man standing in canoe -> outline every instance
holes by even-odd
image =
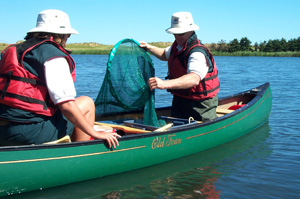
[[[58,10],[45,10],[38,14],[36,27],[28,32],[24,42],[10,46],[2,52],[0,63],[0,145],[10,145],[41,144],[59,139],[67,135],[71,135],[72,141],[84,141],[89,140],[91,136],[95,139],[103,139],[107,141],[110,147],[118,145],[117,134],[94,130],[93,126],[95,119],[95,109],[93,100],[87,96],[83,96],[76,98],[76,93],[74,85],[75,77],[75,63],[65,48],[66,43],[71,34],[79,34],[76,30],[72,28],[67,14]]]
[[[187,12],[179,12],[173,14],[171,20],[171,27],[166,30],[166,32],[174,35],[175,40],[171,47],[164,48],[159,48],[151,45],[145,42],[140,42],[140,47],[144,48],[149,52],[161,60],[168,61],[168,73],[167,80],[163,80],[157,77],[150,78],[148,82],[151,90],[156,89],[166,89],[173,94],[171,117],[186,118],[192,117],[199,121],[210,121],[217,118],[216,111],[218,100],[217,94],[220,89],[217,70],[213,56],[209,50],[199,41],[195,32],[199,27],[194,22],[191,13]]]

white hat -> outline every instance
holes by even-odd
[[[177,12],[172,15],[171,22],[171,27],[167,29],[166,30],[167,33],[174,34],[181,34],[186,32],[198,30],[199,28],[196,24],[195,26],[192,16],[192,14],[188,12]]]
[[[69,18],[67,14],[66,13],[59,10],[49,9],[51,10],[46,10],[39,13],[37,19],[36,28],[32,29],[33,30],[28,31],[28,33],[35,32],[45,32],[61,34],[78,34],[78,33],[75,29],[71,28],[71,26]]]

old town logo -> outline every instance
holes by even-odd
[[[167,136],[161,137],[157,137],[152,141],[152,145],[151,148],[154,149],[166,147],[169,147],[173,145],[181,144],[182,140],[181,138],[176,138],[176,135],[169,135]]]

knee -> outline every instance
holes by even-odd
[[[76,97],[75,101],[77,105],[78,105],[81,110],[94,110],[95,108],[94,101],[92,100],[93,99],[87,96],[82,96],[77,98]]]

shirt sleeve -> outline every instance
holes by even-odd
[[[51,59],[45,62],[44,66],[45,68],[45,77],[48,90],[50,97],[54,103],[55,104],[62,103],[60,102],[75,100],[76,94],[76,92],[73,80],[70,71],[69,65],[67,61],[64,57],[59,57],[57,58]]]
[[[165,53],[167,60],[169,59],[171,51],[171,46],[165,48]]]
[[[209,66],[206,59],[204,54],[200,52],[192,52],[188,60],[188,66],[187,73],[193,73],[191,72],[198,74],[200,76],[201,80],[205,77],[208,71],[209,67]]]

